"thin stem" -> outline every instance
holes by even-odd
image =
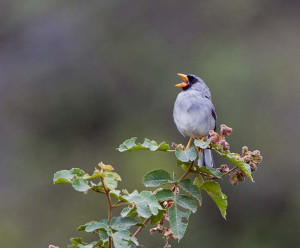
[[[131,203],[129,202],[125,202],[119,201],[112,205],[112,208],[115,208],[122,205],[127,205]]]
[[[110,190],[106,187],[103,177],[100,177],[100,179],[102,183],[105,193],[106,196],[108,201],[108,221],[110,221],[112,217],[112,210],[113,208],[110,194]],[[109,248],[112,248],[112,240],[110,236],[109,237]]]
[[[222,178],[236,170],[238,167],[236,166],[224,174],[223,173]]]
[[[179,181],[183,179],[191,172],[192,172],[192,167],[194,163],[194,161],[192,161],[189,167],[185,172],[179,179]]]
[[[140,226],[135,232],[133,235],[133,237],[135,237],[142,231],[144,227],[142,226]],[[150,217],[144,221],[143,224],[146,226],[149,221],[150,221],[151,217]]]

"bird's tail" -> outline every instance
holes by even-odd
[[[213,157],[212,150],[210,149],[200,149],[199,152],[198,166],[200,167],[204,166],[208,168],[214,168],[215,166],[214,160]]]

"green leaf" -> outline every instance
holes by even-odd
[[[188,223],[188,219],[190,215],[191,212],[189,210],[185,211],[181,211],[177,206],[176,201],[174,201],[174,202],[170,208],[168,209],[169,221],[171,230],[175,237],[179,240],[183,237],[187,227]]]
[[[195,148],[195,146],[191,146],[186,150],[182,150],[177,147],[175,150],[175,154],[178,160],[180,160],[182,162],[186,162],[193,161],[197,159],[197,152]]]
[[[208,139],[205,141],[203,141],[195,139],[194,142],[195,146],[199,147],[203,149],[205,149],[209,147],[210,145],[210,139]]]
[[[242,158],[234,153],[226,152],[224,156],[225,158],[235,165],[242,171],[243,171],[252,182],[254,182],[253,178],[251,174],[251,169],[250,165],[244,162]]]
[[[91,184],[91,190],[98,193],[105,193],[102,183],[100,182],[97,184],[96,184],[92,182],[90,182]]]
[[[63,184],[68,183],[66,184],[71,184],[71,181],[74,175],[73,175],[71,171],[67,170],[63,170],[56,172],[54,175],[54,176],[53,180],[54,184]]]
[[[218,178],[222,178],[222,174],[219,170],[212,168],[208,168],[204,166],[200,166],[202,167],[197,167],[197,171],[201,172],[214,176]]]
[[[119,190],[111,190],[110,193],[111,196],[118,200],[120,196],[121,191]]]
[[[106,231],[100,230],[98,231],[100,239],[104,242],[102,243],[104,243],[108,242],[109,238],[109,236]]]
[[[77,179],[73,180],[72,185],[74,189],[80,192],[84,192],[88,191],[91,187],[89,185],[87,180],[82,178],[75,178]]]
[[[219,183],[212,181],[208,181],[203,184],[202,185],[200,189],[204,189],[207,192],[218,196],[222,195],[221,187],[220,187]]]
[[[143,144],[138,143],[137,145],[136,142],[137,137],[134,137],[132,138],[127,140],[121,144],[117,150],[119,150],[121,152],[136,150],[141,150],[160,151],[166,151],[170,149],[170,145],[169,145],[164,142],[158,145],[157,142],[153,141],[150,140],[146,138],[143,143]]]
[[[73,238],[71,238],[70,241],[71,243],[76,245],[79,244],[87,244],[83,242],[82,238],[76,237]]]
[[[144,176],[143,180],[143,184],[147,187],[156,187],[169,183],[173,183],[173,181],[170,175],[167,171],[163,170],[155,170],[150,172],[149,172]]]
[[[162,142],[162,143],[158,145],[155,141],[152,141],[146,138],[144,141],[144,144],[143,142],[142,147],[147,148],[151,151],[166,151],[170,149],[170,145],[169,145],[164,142]]]
[[[199,206],[201,206],[202,202],[202,197],[200,191],[197,186],[194,185],[190,179],[184,179],[179,182],[179,186],[186,192],[195,199]]]
[[[160,221],[166,212],[166,210],[162,209],[164,210],[159,210],[157,215],[151,217],[151,224],[154,225]]]
[[[89,244],[84,244],[86,245],[80,244],[75,247],[77,248],[91,248],[95,247],[98,243],[99,242],[95,241]]]
[[[178,196],[177,194],[176,202],[178,205],[186,209],[188,209],[192,211],[194,214],[197,210],[197,205],[192,197],[186,195],[180,194]]]
[[[120,215],[123,217],[126,217],[130,212],[132,209],[128,208],[130,207],[126,207],[121,211]]]
[[[84,171],[78,168],[73,168],[70,170],[72,174],[78,176],[78,177],[82,177],[85,173]]]
[[[198,178],[197,176],[194,180],[193,184],[197,186],[199,188],[203,185],[205,181],[203,179],[200,175]]]
[[[174,198],[174,192],[170,190],[166,189],[161,189],[163,190],[158,191],[155,196],[156,196],[157,201],[162,201],[173,200]]]
[[[144,218],[148,218],[152,215],[157,215],[159,209],[162,209],[161,205],[160,205],[155,196],[152,192],[148,191],[144,191],[139,194],[136,190],[135,191],[127,196],[122,196],[124,200],[133,203],[136,207],[136,211],[138,215]]]
[[[87,232],[92,232],[99,229],[108,229],[108,224],[109,226],[108,220],[104,219],[105,220],[100,220],[99,222],[95,221],[93,221],[89,223],[86,225],[85,230]]]
[[[103,173],[103,179],[106,186],[109,190],[113,190],[117,188],[117,186],[118,182],[116,181],[121,181],[121,179],[119,175],[117,173],[109,171],[107,171]]]
[[[153,215],[157,215],[159,209],[162,209],[161,205],[160,205],[155,196],[152,192],[148,191],[144,191],[139,194],[144,198],[144,199],[148,206],[150,210]]]
[[[223,193],[222,192],[219,183],[212,181],[207,181],[200,186],[200,190],[201,189],[205,190],[208,194],[214,201],[218,207],[224,219],[226,219],[226,212],[228,204],[227,200],[227,196]]]
[[[82,177],[85,173],[83,170],[76,168],[74,168],[70,170],[62,170],[55,173],[54,176],[53,180],[54,184],[71,184],[73,179],[78,177]]]
[[[130,232],[127,230],[120,230],[122,231],[118,231],[112,234],[113,241],[114,245],[115,248],[127,248],[131,247],[130,244],[131,243],[135,243],[133,244],[138,245],[138,242],[136,238],[131,236],[130,237]]]
[[[227,214],[226,212],[228,204],[227,200],[227,196],[224,194],[221,195],[223,196],[215,196],[210,194],[211,197],[214,201],[218,207],[220,211],[223,218],[226,219],[226,214]]]
[[[115,230],[126,230],[133,226],[137,225],[138,223],[134,218],[128,217],[122,217],[118,216],[120,217],[113,217],[110,223],[111,228]]]

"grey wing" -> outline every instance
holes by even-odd
[[[215,124],[214,131],[216,131],[217,123],[217,117],[214,105],[212,108],[212,115],[215,121]]]

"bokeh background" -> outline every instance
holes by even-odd
[[[106,205],[105,198],[92,193],[83,195],[66,186],[53,186],[52,175],[58,170],[79,167],[89,172],[101,161],[112,164],[121,175],[123,180],[120,186],[129,190],[144,189],[140,179],[147,171],[158,168],[179,172],[175,165],[174,157],[169,154],[143,152],[119,153],[114,149],[127,138],[137,136],[141,142],[146,137],[160,141],[183,143],[187,141],[176,129],[172,117],[173,103],[180,90],[172,86],[181,80],[175,73],[192,73],[201,76],[211,89],[218,116],[219,124],[225,123],[233,128],[234,132],[230,139],[232,151],[240,152],[242,145],[263,151],[264,160],[255,176],[255,183],[245,182],[234,188],[226,181],[222,182],[223,190],[229,197],[228,216],[225,222],[213,202],[205,196],[202,208],[191,217],[186,237],[178,244],[174,242],[172,247],[273,247],[300,247],[299,235],[300,223],[299,151],[300,93],[300,2],[293,0],[272,0],[148,1],[96,0],[88,1],[61,1],[12,0],[0,2],[0,167],[0,221],[1,247],[11,248],[15,247],[34,248],[47,247],[51,243],[66,248],[70,237],[84,235],[75,230],[81,224],[106,217]],[[164,246],[160,236],[144,232],[141,238],[147,248]],[[87,241],[92,237],[85,234]]]

